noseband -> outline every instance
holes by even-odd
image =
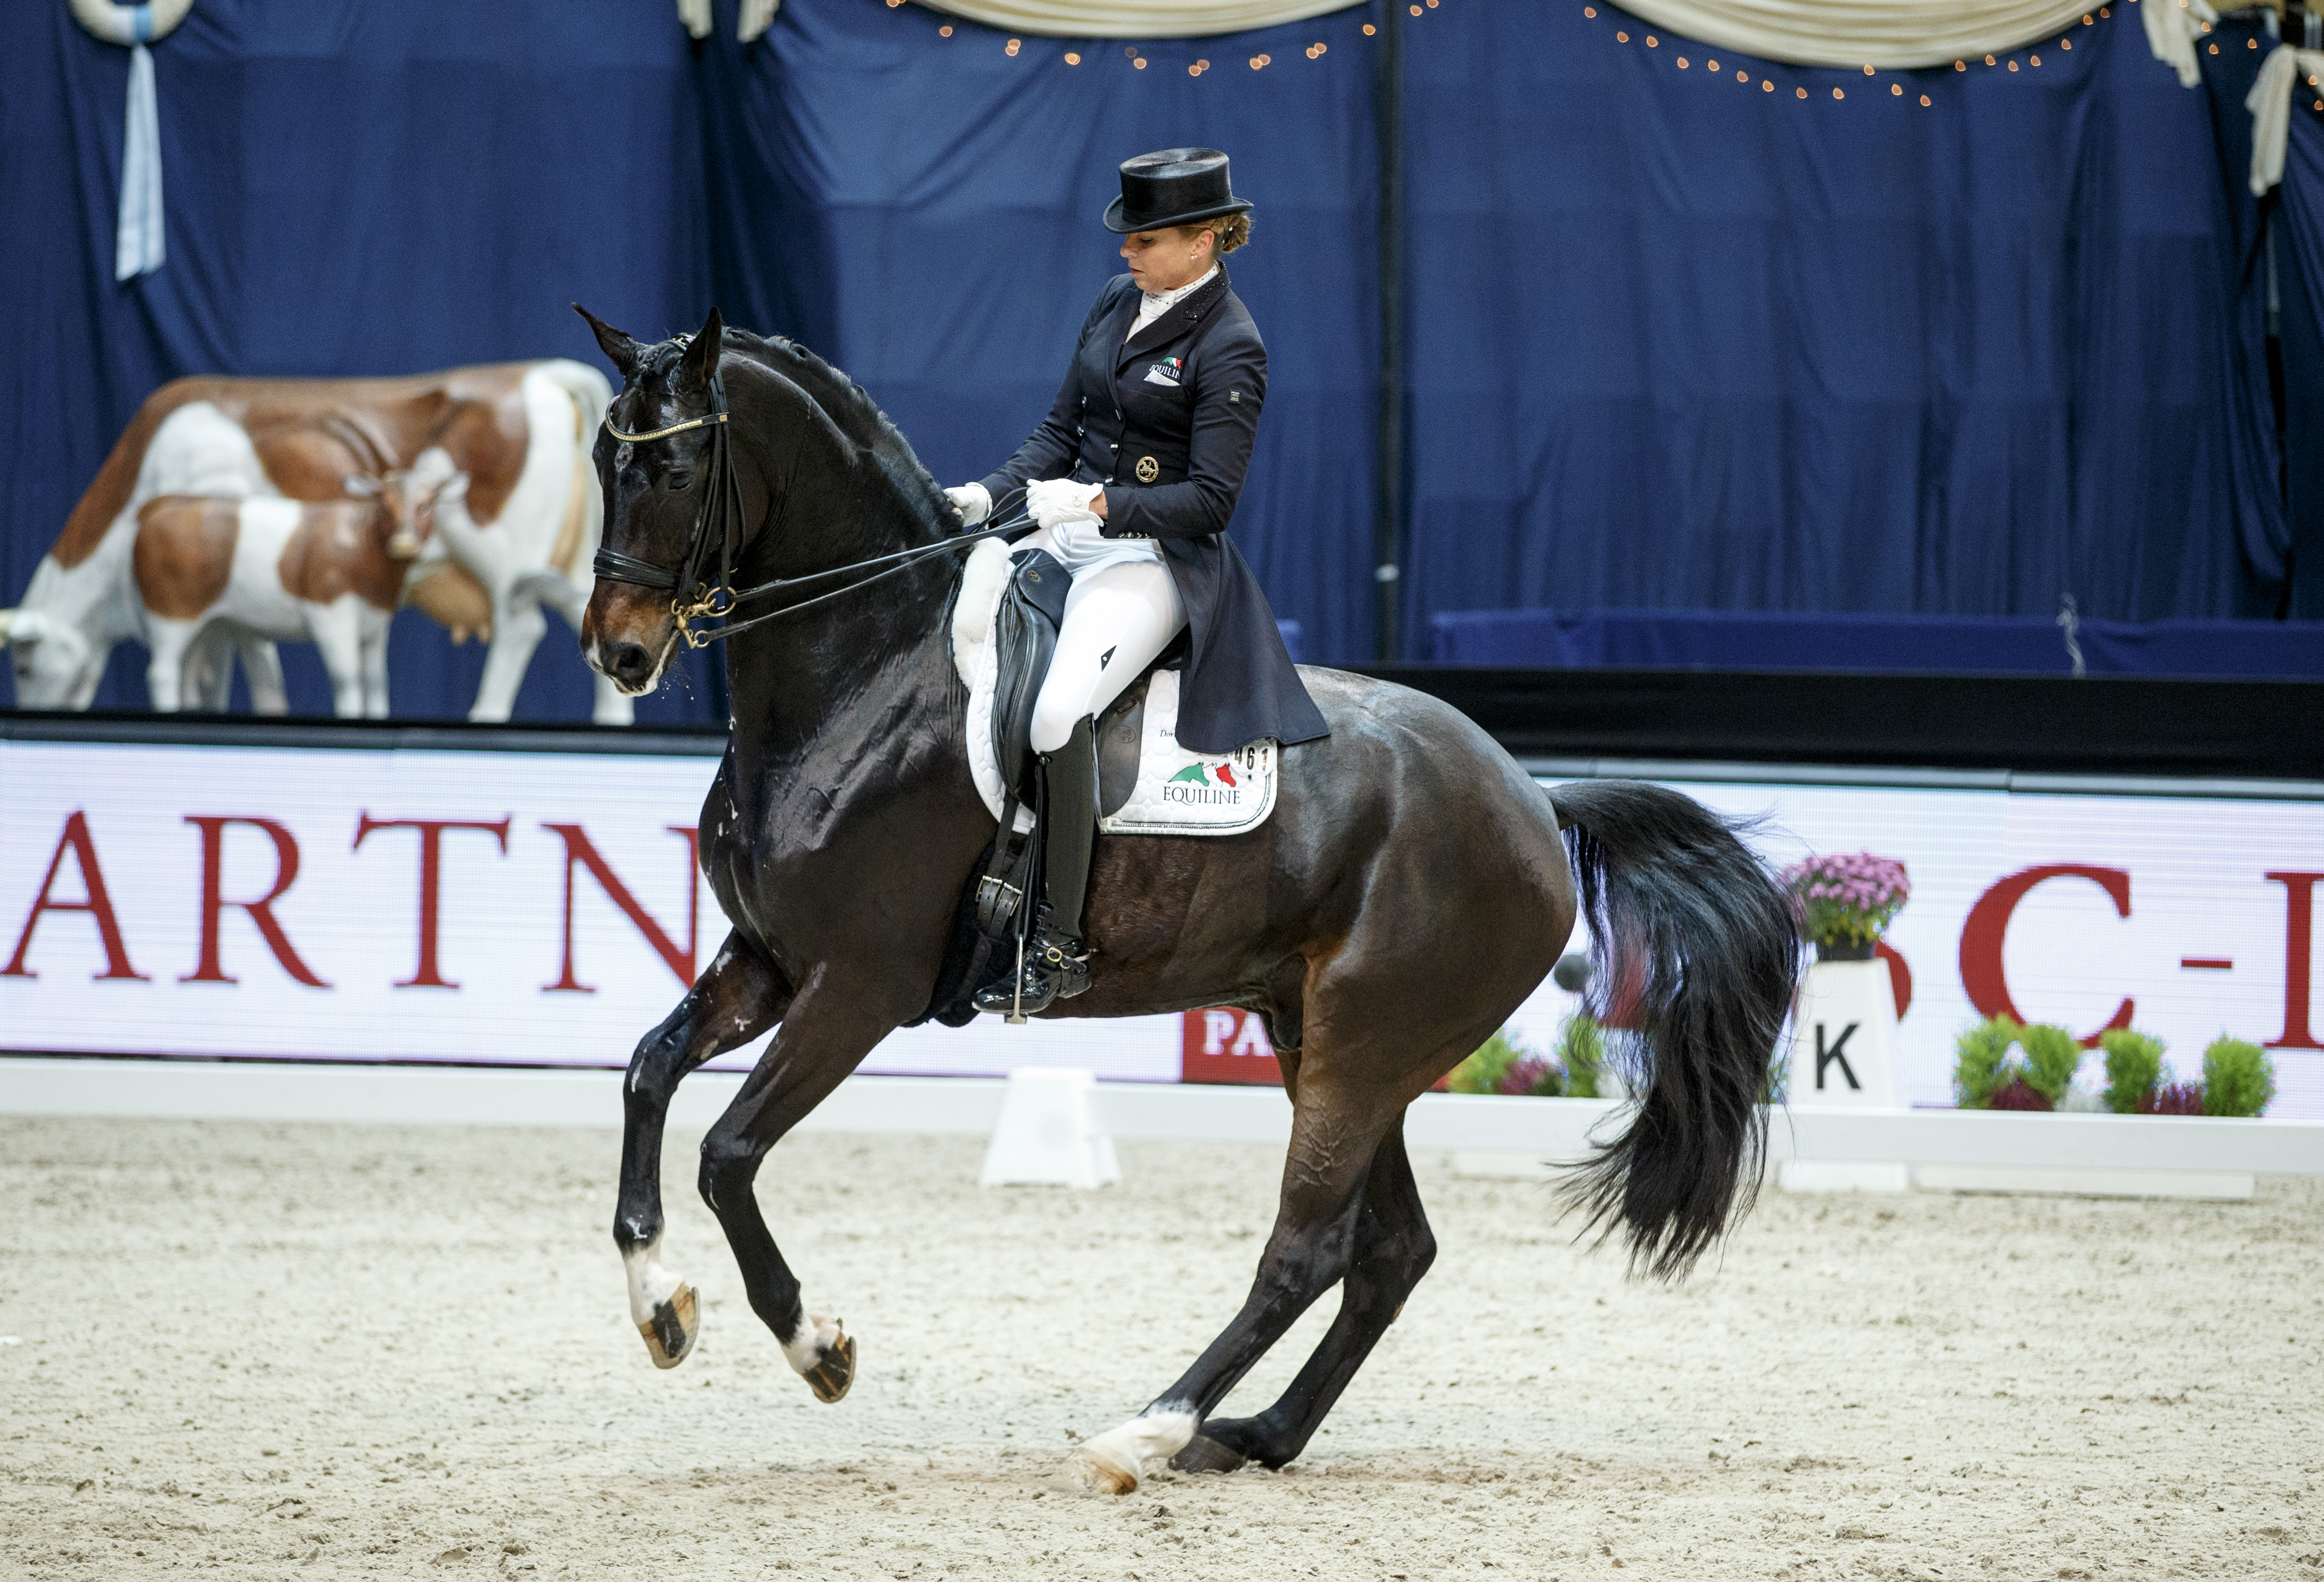
[[[690,648],[698,649],[739,632],[808,609],[910,568],[919,561],[1029,526],[1024,516],[991,528],[791,578],[775,579],[737,591],[730,584],[742,546],[742,512],[730,440],[731,419],[721,373],[714,372],[709,382],[709,407],[706,415],[651,430],[630,434],[604,419],[604,431],[618,441],[633,444],[659,440],[699,428],[710,428],[708,478],[681,569],[673,570],[600,546],[593,563],[595,575],[669,593],[678,634]],[[745,620],[733,619],[734,610],[747,602],[881,566],[889,568],[823,593]],[[698,630],[690,623],[706,618],[721,624]]]

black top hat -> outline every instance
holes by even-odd
[[[1219,151],[1204,148],[1177,148],[1146,153],[1123,162],[1120,168],[1122,195],[1107,207],[1102,223],[1117,235],[1144,232],[1190,224],[1250,210],[1254,205],[1236,198],[1231,189],[1228,156]]]

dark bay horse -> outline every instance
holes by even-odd
[[[1098,841],[1087,919],[1094,984],[1047,1016],[1117,1016],[1227,1005],[1258,1011],[1277,1047],[1295,1114],[1277,1221],[1243,1308],[1181,1377],[1130,1422],[1083,1443],[1065,1471],[1081,1486],[1125,1494],[1163,1458],[1182,1467],[1278,1467],[1297,1457],[1434,1257],[1401,1130],[1406,1107],[1500,1026],[1545,976],[1583,912],[1600,956],[1591,982],[1617,989],[1636,1098],[1628,1128],[1573,1184],[1589,1224],[1626,1235],[1636,1267],[1675,1277],[1719,1238],[1757,1186],[1765,1118],[1757,1105],[1794,988],[1800,949],[1791,910],[1764,869],[1721,821],[1690,799],[1645,783],[1598,782],[1543,790],[1474,723],[1437,700],[1385,683],[1313,667],[1302,671],[1332,734],[1283,751],[1277,807],[1259,830],[1229,838],[1108,837]],[[615,1237],[628,1266],[633,1313],[658,1365],[682,1361],[702,1321],[696,1292],[660,1263],[659,1145],[674,1086],[701,1062],[775,1029],[767,1051],[702,1145],[698,1186],[728,1237],[752,1305],[819,1399],[838,1401],[853,1377],[854,1345],[832,1319],[808,1311],[752,1193],[762,1156],[896,1028],[926,1016],[953,942],[960,894],[997,829],[968,773],[962,689],[946,647],[958,554],[898,563],[877,589],[830,599],[727,641],[731,739],[701,814],[701,862],[733,930],[695,986],[638,1047],[626,1080],[626,1127]],[[589,318],[624,382],[595,445],[608,549],[632,570],[692,566],[699,504],[726,477],[741,509],[735,585],[822,572],[955,536],[958,520],[901,436],[845,377],[792,344],[724,328],[715,310],[699,336],[649,345]],[[681,635],[670,593],[601,575],[582,627],[587,661],[632,695],[653,687]],[[1214,1420],[1211,1412],[1299,1315],[1337,1283],[1339,1315],[1280,1401],[1254,1418]],[[713,378],[726,406],[730,470],[716,468]]]

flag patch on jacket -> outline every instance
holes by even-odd
[[[1180,387],[1183,370],[1183,359],[1175,356],[1150,365],[1145,375],[1145,382],[1173,388]]]

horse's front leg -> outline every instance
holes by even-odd
[[[855,1347],[836,1318],[804,1310],[798,1281],[786,1265],[765,1223],[752,1188],[765,1153],[845,1078],[881,1038],[908,1016],[881,1006],[881,985],[839,981],[827,967],[816,970],[793,1004],[766,1053],[702,1145],[700,1191],[724,1229],[742,1275],[751,1305],[781,1345],[787,1358],[821,1402],[835,1403],[846,1393],[853,1377]]]
[[[733,932],[670,1016],[638,1044],[625,1081],[623,1152],[614,1237],[627,1269],[631,1310],[657,1367],[674,1367],[688,1354],[700,1332],[700,1308],[696,1290],[662,1266],[659,1257],[664,1224],[659,1186],[661,1147],[668,1108],[679,1081],[707,1060],[754,1039],[784,1015],[792,992],[775,964],[738,933]]]

